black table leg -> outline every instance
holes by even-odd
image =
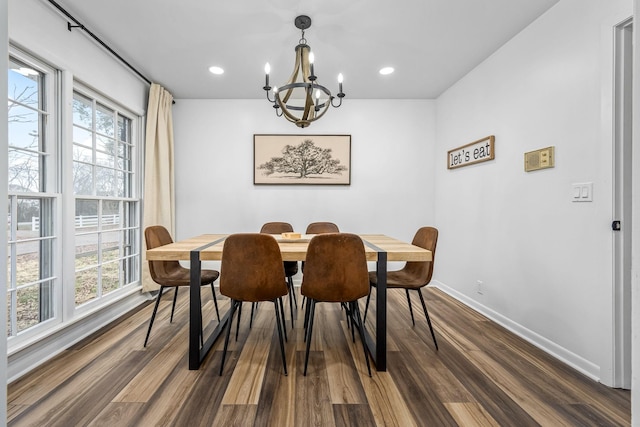
[[[206,338],[203,337],[203,347],[200,349],[200,334],[203,333],[202,323],[201,300],[200,290],[201,280],[201,267],[200,252],[208,247],[224,241],[226,237],[214,241],[195,249],[190,252],[190,290],[189,313],[189,370],[197,370],[217,339],[221,334],[229,317],[229,311],[224,315],[210,336]]]
[[[376,369],[379,371],[387,371],[386,351],[387,345],[387,252],[378,252],[377,269],[376,318],[376,331],[375,358]]]
[[[189,370],[197,370],[200,365],[200,334],[202,330],[201,303],[200,287],[201,271],[200,250],[195,250],[190,252],[190,281],[189,340]]]
[[[376,316],[375,321],[376,335],[375,342],[365,327],[365,341],[369,352],[376,366],[377,371],[387,371],[387,365],[386,353],[387,343],[387,252],[363,239],[364,244],[377,252],[376,272],[377,278],[376,307]]]

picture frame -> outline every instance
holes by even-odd
[[[495,135],[491,135],[473,142],[451,150],[447,151],[447,167],[449,170],[471,165],[496,159],[495,158]]]
[[[254,134],[254,161],[253,165],[254,185],[351,185],[351,135],[310,135]]]

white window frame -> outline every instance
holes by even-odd
[[[45,142],[44,151],[39,153],[47,158],[41,181],[46,182],[45,191],[33,192],[26,192],[8,191],[8,201],[12,216],[16,218],[15,203],[18,198],[36,198],[50,200],[52,205],[50,210],[53,217],[51,223],[53,228],[52,235],[46,240],[53,240],[52,249],[49,259],[52,263],[53,291],[52,309],[53,313],[50,318],[19,332],[15,335],[9,335],[7,341],[9,350],[32,341],[63,321],[62,310],[62,282],[61,278],[62,266],[61,210],[60,175],[60,160],[59,101],[61,92],[59,71],[45,62],[40,60],[13,46],[9,46],[9,56],[43,74],[44,78],[44,108],[38,108],[45,111],[45,122],[41,128]],[[7,284],[7,296],[10,309],[16,301],[15,293],[16,271],[12,269],[12,273]],[[12,310],[8,312],[9,322],[8,326],[13,334],[16,330],[16,312]],[[15,236],[9,236],[8,244],[8,253],[9,257],[16,255],[12,250],[12,243]],[[41,203],[40,210],[44,209]]]
[[[128,294],[133,290],[138,290],[141,286],[141,242],[142,202],[141,198],[142,178],[141,160],[143,143],[140,125],[142,121],[141,117],[130,110],[78,80],[73,80],[73,88],[69,92],[69,103],[72,104],[74,91],[101,104],[117,112],[131,120],[131,129],[132,147],[131,160],[133,176],[131,187],[131,193],[129,197],[119,197],[88,195],[74,195],[73,180],[68,178],[68,192],[71,196],[65,202],[71,212],[75,212],[75,199],[92,200],[118,200],[136,204],[136,223],[132,226],[123,228],[138,231],[133,233],[135,250],[131,257],[136,259],[137,279],[117,290],[102,296],[98,290],[98,297],[79,305],[75,306],[75,266],[74,257],[69,257],[65,262],[65,273],[72,283],[70,290],[64,301],[65,311],[76,317],[88,313],[115,301]],[[73,120],[72,116],[73,112],[71,108],[67,115],[70,129],[69,150],[68,166],[65,170],[72,170],[73,164],[72,151],[73,139],[72,134]],[[69,226],[65,238],[72,241],[68,244],[64,243],[70,254],[75,252],[75,220]]]
[[[9,56],[45,74],[45,86],[48,117],[43,127],[47,130],[45,148],[49,159],[46,163],[43,180],[48,180],[47,192],[8,192],[8,201],[19,196],[47,198],[52,200],[53,224],[53,259],[54,267],[53,316],[7,339],[7,351],[10,356],[22,351],[39,342],[49,342],[50,337],[62,330],[117,304],[128,299],[132,294],[140,292],[142,257],[141,253],[142,201],[143,170],[142,166],[143,146],[143,117],[75,79],[72,72],[67,70],[59,70],[45,61],[14,46],[9,46]],[[96,100],[101,104],[118,112],[131,120],[131,137],[132,149],[131,158],[133,175],[130,198],[114,198],[134,205],[134,223],[130,237],[135,249],[131,255],[136,277],[128,284],[101,297],[75,307],[75,198],[72,173],[73,159],[73,117],[72,106],[74,90]],[[11,283],[7,283],[7,297],[10,296]],[[12,241],[8,239],[9,256]],[[78,196],[85,199],[92,196]],[[111,198],[97,197],[104,200]]]

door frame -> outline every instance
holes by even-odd
[[[613,220],[621,222],[620,231],[613,231],[613,317],[612,386],[618,388],[631,389],[631,354],[632,338],[631,304],[632,228],[632,121],[633,37],[633,18],[629,18],[614,27],[615,36],[614,47],[614,90],[613,135],[614,139],[613,150]]]

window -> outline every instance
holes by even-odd
[[[8,79],[8,204],[6,228],[8,245],[7,292],[7,334],[9,338],[9,348],[31,342],[57,326],[91,313],[93,309],[116,301],[140,283],[140,199],[141,175],[138,171],[137,133],[139,118],[104,96],[77,82],[66,88],[61,86],[61,73],[44,63],[14,48],[10,48]],[[72,105],[72,111],[64,118],[57,109],[58,105]],[[75,231],[62,234],[62,229]]]
[[[41,63],[25,58],[11,57],[9,61],[8,78],[8,197],[7,230],[8,249],[7,290],[8,336],[13,337],[22,332],[54,317],[55,288],[59,286],[59,268],[54,253],[54,247],[58,242],[58,231],[55,224],[55,210],[58,200],[57,164],[55,132],[56,116],[54,106],[56,82],[54,70]]]
[[[75,304],[80,305],[100,298],[139,280],[139,253],[136,236],[139,232],[139,201],[131,197],[135,194],[134,146],[132,140],[132,130],[133,120],[113,106],[107,104],[106,100],[99,99],[80,87],[73,94],[73,180],[75,199]]]

